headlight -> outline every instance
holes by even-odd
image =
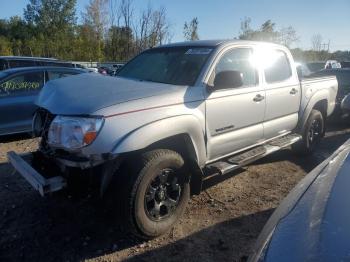
[[[54,147],[59,147],[67,149],[78,149],[90,144],[94,141],[98,133],[102,126],[103,122],[103,118],[94,118],[76,117],[56,116],[50,126],[48,134],[48,144]]]

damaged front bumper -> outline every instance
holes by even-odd
[[[84,177],[91,174],[94,169],[98,168],[99,181],[98,185],[100,189],[101,196],[104,193],[114,173],[119,166],[121,160],[117,156],[111,157],[101,156],[106,159],[95,157],[88,158],[74,157],[55,157],[57,158],[48,157],[39,151],[20,155],[12,151],[7,153],[8,159],[17,172],[31,184],[33,188],[39,192],[41,196],[61,190],[65,188],[69,185],[68,180],[70,177],[74,176],[73,170],[76,171],[84,172]]]
[[[46,194],[58,191],[66,187],[67,186],[67,182],[65,178],[61,176],[57,176],[46,178],[40,174],[37,170],[33,168],[30,164],[32,160],[33,156],[31,153],[27,154],[19,155],[12,151],[7,153],[8,158],[10,162],[17,172],[31,184],[33,188],[39,192],[41,196],[45,196]]]

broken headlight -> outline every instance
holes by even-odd
[[[48,144],[53,147],[62,148],[70,150],[79,149],[92,143],[96,138],[100,129],[101,129],[103,122],[103,118],[77,117],[60,116],[56,116],[52,122],[49,129],[48,136]]]

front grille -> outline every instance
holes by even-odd
[[[41,108],[39,108],[36,112],[36,113],[41,120],[42,126],[40,130],[40,135],[39,135],[41,138],[40,148],[42,151],[46,151],[49,150],[48,143],[47,145],[48,133],[49,129],[52,122],[55,117],[55,115],[51,114],[48,110]]]

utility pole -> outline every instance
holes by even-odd
[[[326,49],[328,53],[330,49],[330,40],[328,40],[328,43],[325,43],[321,44],[321,48],[322,46],[321,50],[326,51]]]

